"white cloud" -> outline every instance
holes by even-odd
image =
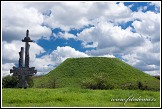
[[[138,11],[146,11],[148,7],[149,6],[142,6],[138,8]]]
[[[94,20],[97,18],[103,17],[114,22],[125,22],[129,20],[131,15],[131,10],[122,3],[117,4],[114,2],[75,2],[66,2],[62,3],[53,3],[53,7],[50,9],[52,13],[51,14],[50,16],[46,17],[45,18],[45,24],[53,28],[57,28],[59,27],[64,30],[67,31],[71,29],[72,28],[77,28],[77,29],[89,24],[93,24],[93,20]]]
[[[133,15],[134,19],[139,19],[140,21],[135,20],[132,24],[134,27],[137,33],[141,34],[142,36],[150,38],[153,42],[159,42],[160,40],[160,28],[161,20],[160,13],[156,13],[148,11],[144,13],[142,12],[135,12]]]
[[[143,71],[146,72],[147,74],[154,75],[155,76],[160,75],[160,71],[159,70],[155,70],[153,71]]]
[[[42,36],[50,37],[49,36],[51,35],[51,30],[48,28],[44,26],[40,26],[43,24],[43,16],[42,14],[38,12],[38,10],[33,7],[27,8],[23,7],[22,3],[10,2],[2,2],[2,30],[3,40],[9,41],[14,40],[21,40],[25,35],[26,30],[28,29],[30,30],[30,34],[34,40],[38,39]]]
[[[115,58],[115,56],[113,55],[105,54],[107,55],[102,55],[98,57],[106,57],[111,58]]]
[[[139,60],[137,54],[133,53],[135,54],[128,54],[121,57],[125,60],[126,60],[127,63],[133,66],[137,65],[135,64],[141,61]]]
[[[22,44],[18,42],[13,43],[9,43],[5,41],[3,41],[2,44],[2,57],[3,63],[10,62],[8,61],[12,62],[16,62],[17,61],[19,56],[18,52],[20,51],[20,47],[24,44]]]
[[[88,55],[82,52],[75,50],[75,49],[68,46],[64,46],[66,47],[57,47],[57,49],[52,52],[51,55],[52,56],[56,57],[52,59],[56,59],[57,57],[57,61],[63,62],[65,59],[73,57],[73,58],[80,57],[88,57]]]
[[[130,20],[131,10],[122,3],[117,4],[114,2],[44,2],[13,2],[3,2],[2,5],[2,20],[3,28],[2,26],[3,36],[3,40],[11,41],[13,39],[19,40],[20,38],[21,37],[25,35],[24,33],[28,28],[30,31],[32,37],[33,35],[32,39],[36,40],[43,36],[47,37],[47,40],[51,34],[51,32],[50,28],[52,28],[52,29],[56,28],[60,28],[66,31],[66,32],[71,29],[74,28],[78,29],[83,27],[89,24],[93,25],[93,21],[97,18],[103,17],[114,22],[126,22],[129,18]],[[49,9],[51,13],[49,16],[43,15],[44,12],[49,11]],[[47,26],[51,26],[50,27],[49,29]],[[44,25],[48,25],[46,26],[42,26]]]
[[[52,65],[56,63],[52,61],[51,60],[50,56],[46,55],[44,56],[40,58],[35,58],[35,60],[33,61],[31,61],[30,66],[34,66],[37,71],[37,74],[35,75],[39,75],[46,74],[50,71],[55,68],[54,66],[50,66],[51,63]]]
[[[20,52],[21,47],[24,47],[24,51],[25,49],[25,43],[23,42],[17,41],[13,40],[15,41],[9,42],[3,41],[2,44],[2,54],[3,52],[2,57],[4,63],[11,62],[18,62],[19,56],[18,52]],[[34,60],[37,54],[38,56],[39,54],[45,52],[44,49],[35,43],[29,43],[31,47],[30,47],[29,51],[30,55],[30,60]]]
[[[11,70],[14,65],[15,67],[15,64],[13,63],[4,63],[6,64],[2,64],[2,74],[1,74],[3,77],[9,75],[10,75],[10,68]]]
[[[123,55],[122,58],[129,64],[141,70],[146,72],[147,73],[151,71],[157,71],[160,67],[160,47],[159,43],[156,43],[154,44],[147,40],[146,39],[143,45],[144,46],[140,46],[135,48],[130,52],[128,53],[130,54]],[[159,75],[161,73],[157,72],[155,73]],[[152,74],[151,72],[150,74]],[[154,49],[155,48],[157,49]]]
[[[88,43],[84,41],[83,43],[82,41],[82,46],[85,48],[94,48],[98,46],[98,42],[96,42]]]
[[[83,42],[85,43],[94,42],[97,48],[97,50],[104,49],[109,49],[109,53],[111,53],[116,52],[113,50],[116,50],[128,48],[138,46],[142,43],[144,39],[139,35],[141,34],[131,32],[130,28],[125,29],[125,30],[118,26],[115,26],[111,23],[109,23],[105,21],[100,21],[100,23],[99,23],[93,27],[85,29],[79,34],[78,35],[78,39],[85,41]],[[85,45],[87,44],[82,44]]]
[[[65,32],[66,33],[59,32],[57,37],[63,38],[66,39],[72,38],[75,39],[77,37],[72,34]]]

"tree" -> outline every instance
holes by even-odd
[[[17,88],[18,84],[18,77],[16,76],[11,76],[9,75],[2,78],[2,87],[5,88]],[[29,76],[29,77],[27,81],[28,83],[28,87],[31,87],[29,88],[33,87],[34,84],[33,79],[33,78]]]
[[[18,77],[16,76],[12,76],[8,75],[8,76],[3,77],[2,82],[2,87],[5,88],[16,88],[18,83]]]

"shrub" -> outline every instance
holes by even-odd
[[[143,86],[142,82],[137,81],[139,82],[137,82],[138,86],[138,89],[142,89],[143,87]]]
[[[8,76],[3,77],[2,82],[2,87],[5,88],[16,88],[18,85],[18,77],[16,76],[12,76],[8,75]],[[29,76],[28,81],[27,79],[28,85],[28,87],[31,87],[29,88],[33,87],[34,84],[33,79],[33,78]]]
[[[31,88],[34,86],[34,82],[32,77],[30,75],[27,81],[28,83],[28,87]]]
[[[18,77],[14,76],[11,76],[9,75],[2,78],[2,87],[5,88],[16,88],[18,83]]]
[[[146,82],[144,86],[143,83],[138,81],[137,84],[138,84],[138,88],[142,90],[151,90],[151,88],[148,88],[148,85],[147,87]]]
[[[137,84],[129,83],[127,83],[121,86],[122,89],[127,89],[131,90],[138,89]]]
[[[114,85],[109,83],[108,80],[108,76],[106,74],[102,73],[100,74],[95,74],[92,76],[93,77],[86,80],[82,81],[81,86],[82,88],[95,89],[102,89],[100,90],[107,89],[113,89],[114,87]]]
[[[148,86],[147,85],[143,85],[143,83],[139,81],[138,80],[136,84],[132,83],[127,83],[121,86],[122,89],[127,89],[132,90],[137,89],[144,90],[148,90]],[[145,84],[146,84],[146,83],[145,82]]]

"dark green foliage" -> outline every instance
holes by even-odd
[[[127,89],[131,90],[138,89],[138,88],[137,84],[133,83],[127,83],[123,85],[121,85],[121,89]]]
[[[83,81],[82,80],[81,86],[82,88],[95,89],[102,89],[100,90],[105,89],[113,89],[114,88],[113,84],[108,83],[109,81],[108,80],[108,76],[106,74],[100,73],[102,74],[94,74],[90,79]]]
[[[138,88],[142,90],[153,90],[151,89],[147,86],[147,83],[143,83],[138,81],[137,84],[138,84]]]
[[[93,89],[97,88],[101,89],[105,89],[105,87],[111,87],[107,89],[115,88],[113,89],[139,89],[137,81],[140,81],[145,88],[147,87],[148,90],[159,90],[160,88],[160,81],[157,79],[139,70],[116,58],[96,57],[89,57],[87,58],[69,58],[62,63],[56,68],[45,75],[34,79],[34,87],[40,87],[40,85],[47,88],[51,88],[54,87],[50,84],[51,78],[55,78],[55,87],[75,87],[79,88],[84,86],[91,87]],[[97,77],[93,75],[101,75]],[[104,76],[102,77],[100,79],[100,76]]]
[[[143,84],[141,82],[137,82],[138,84],[138,89],[142,89],[143,88]]]
[[[152,76],[154,77],[160,80],[160,76]]]
[[[28,81],[28,87],[31,88],[34,86],[34,82],[32,77],[30,76],[29,75],[28,79],[27,83]]]
[[[2,87],[5,88],[17,88],[18,84],[18,77],[16,76],[12,76],[8,75],[8,76],[3,77],[2,82]],[[34,86],[34,82],[32,77],[29,77],[27,81],[28,83],[28,87],[30,87],[30,88]]]
[[[8,76],[3,77],[2,82],[2,87],[5,88],[16,88],[18,83],[18,77],[8,75]]]

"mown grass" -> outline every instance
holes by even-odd
[[[42,88],[43,89],[38,88],[18,89],[5,88],[7,89],[2,89],[2,106],[5,107],[159,107],[160,105],[160,93],[158,92],[152,91],[132,90],[123,90],[119,89],[113,90],[91,90],[87,89],[67,88],[48,89]],[[133,102],[129,101],[124,104],[124,101],[116,102],[111,100],[114,99],[126,99],[130,97],[131,96],[137,99],[141,96],[141,99],[153,99],[156,101],[148,102]]]
[[[138,89],[138,82],[141,82],[143,86],[150,90],[159,90],[160,88],[160,81],[157,79],[131,66],[126,63],[125,63],[119,59],[115,58],[95,57],[89,57],[87,58],[70,58],[66,60],[56,68],[48,73],[49,74],[34,79],[34,87],[40,88],[45,87],[45,88],[60,87],[58,88],[65,87],[76,87],[80,88],[82,84],[83,81],[87,81],[93,79],[94,75],[101,76],[105,75],[104,76],[104,77],[108,83],[114,85],[114,88],[117,89],[132,87],[135,89]],[[50,85],[55,81],[55,85]]]

